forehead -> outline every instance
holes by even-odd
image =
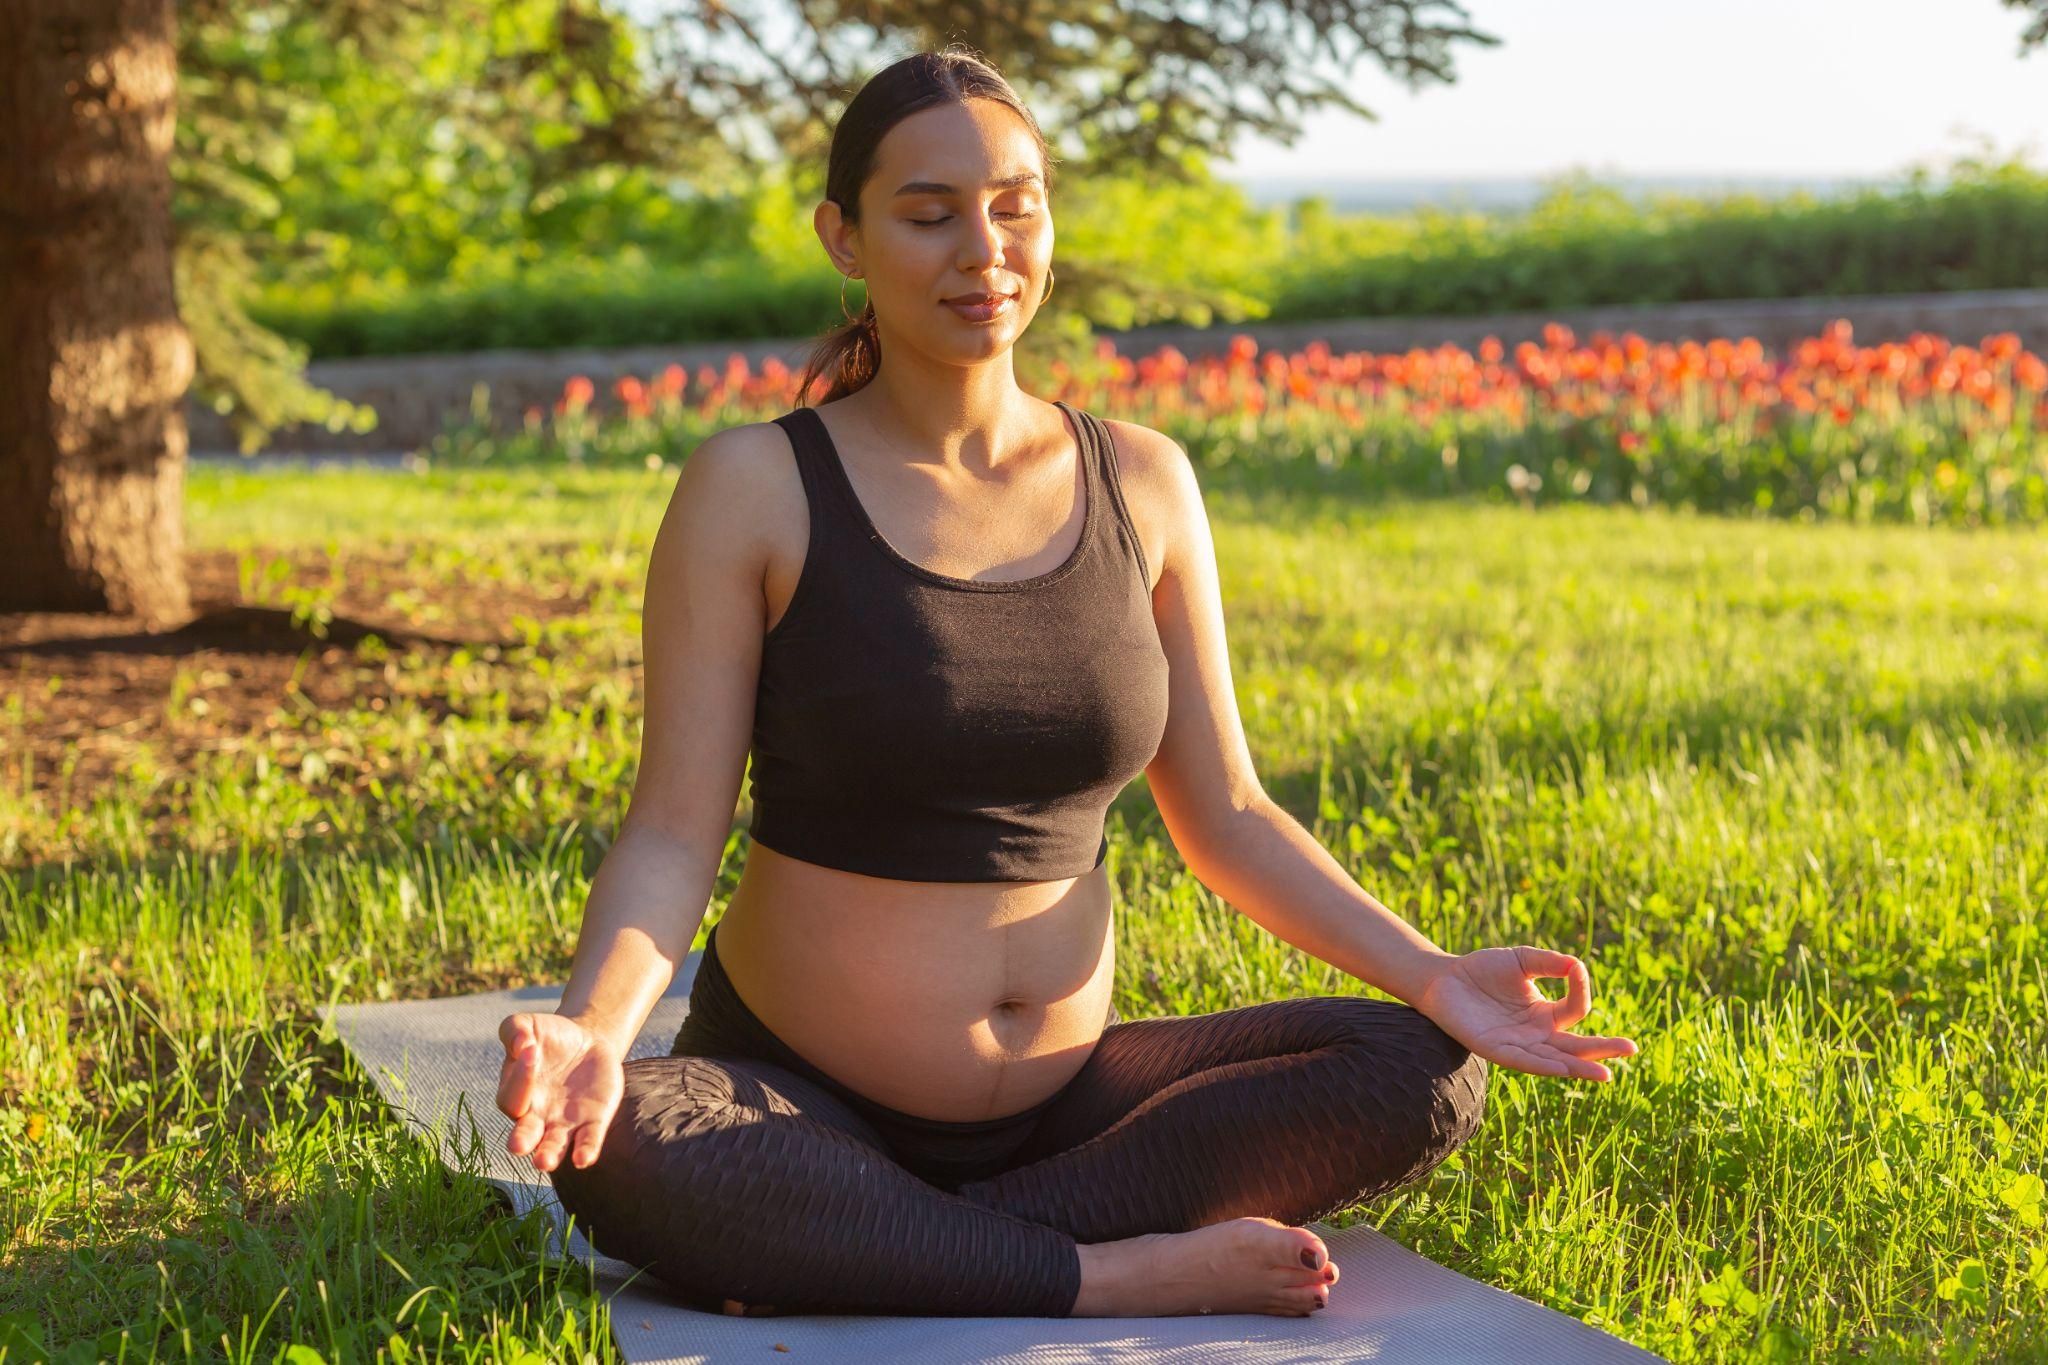
[[[972,192],[1018,176],[1034,177],[1022,187],[1042,189],[1043,162],[1035,138],[1021,118],[1004,104],[984,98],[950,102],[920,110],[894,125],[879,143],[872,187],[883,198],[894,197],[905,184],[954,186],[959,192]]]

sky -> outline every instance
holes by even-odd
[[[1454,45],[1455,82],[1411,92],[1368,56],[1345,88],[1380,116],[1376,123],[1336,110],[1309,117],[1295,146],[1246,138],[1215,169],[1225,177],[1533,177],[1581,167],[1601,175],[1889,176],[1922,159],[1938,169],[1955,156],[1978,153],[1987,137],[1995,160],[2019,153],[2048,168],[2048,46],[2016,56],[2026,15],[1990,0],[1624,0],[1464,0],[1469,26],[1501,38],[1500,46]]]

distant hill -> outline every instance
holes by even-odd
[[[1244,187],[1255,204],[1285,204],[1309,194],[1326,194],[1337,212],[1402,213],[1425,205],[1502,212],[1524,209],[1536,202],[1553,181],[1538,177],[1388,178],[1238,175],[1219,167],[1220,176]],[[1596,176],[1592,179],[1638,199],[1658,192],[1700,196],[1747,192],[1774,199],[1803,189],[1823,197],[1854,192],[1863,188],[1896,188],[1904,186],[1905,177],[1811,177],[1658,175]]]

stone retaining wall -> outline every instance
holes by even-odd
[[[1294,351],[1319,338],[1336,350],[1400,351],[1449,343],[1472,349],[1490,335],[1508,346],[1537,340],[1547,322],[1568,325],[1582,340],[1601,330],[1663,340],[1755,337],[1773,349],[1816,334],[1836,317],[1850,320],[1858,343],[1898,340],[1921,330],[1973,345],[1989,334],[2013,331],[2031,351],[2048,351],[2048,288],[2041,289],[1774,300],[1734,300],[1489,315],[1238,324],[1206,328],[1157,326],[1105,333],[1125,355],[1140,355],[1170,344],[1190,356],[1220,353],[1238,333],[1252,336],[1262,349]],[[301,427],[278,432],[266,450],[277,452],[367,452],[417,449],[448,424],[467,420],[476,384],[486,384],[493,423],[515,427],[528,406],[553,404],[572,375],[589,376],[606,402],[611,381],[624,375],[650,377],[672,362],[694,372],[701,364],[721,365],[737,351],[756,364],[772,355],[800,368],[810,348],[805,338],[661,347],[486,352],[318,361],[308,367],[310,382],[379,409],[379,428],[363,436]],[[194,452],[234,449],[228,426],[216,414],[188,406]]]

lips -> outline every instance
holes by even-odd
[[[1006,314],[1013,306],[1016,294],[1003,294],[991,295],[984,293],[976,295],[965,295],[943,301],[943,304],[965,320],[972,322],[988,322]]]

